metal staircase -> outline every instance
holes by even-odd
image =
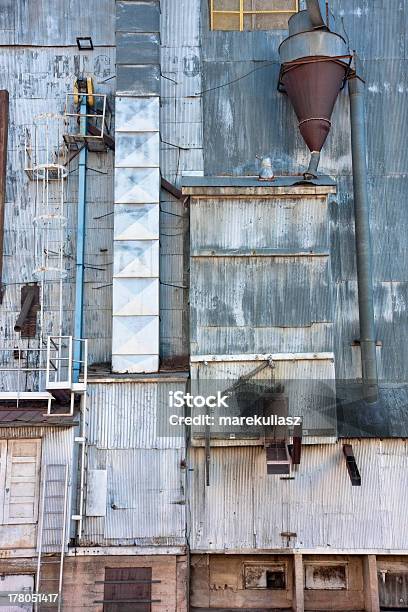
[[[45,593],[59,594],[54,606],[47,603],[46,609],[62,610],[62,589],[64,560],[66,544],[66,536],[68,508],[69,465],[59,464],[48,464],[43,467],[43,476],[40,517],[38,530],[37,549],[38,554],[36,580],[36,594]],[[45,605],[40,602],[35,607],[36,612],[45,609]]]

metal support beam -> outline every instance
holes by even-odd
[[[19,316],[14,326],[14,331],[21,333],[23,327],[30,312],[38,292],[37,286],[33,286],[28,288]]]
[[[76,256],[76,277],[75,300],[74,338],[79,339],[83,337],[83,302],[84,280],[85,229],[86,219],[86,183],[87,161],[87,149],[85,145],[81,150],[79,156],[78,200],[77,213],[77,233]],[[74,383],[79,382],[82,342],[74,342],[74,352],[73,379]],[[82,95],[80,106],[80,133],[86,136],[87,130],[87,97]]]
[[[373,285],[372,274],[372,257],[369,218],[369,202],[367,180],[366,145],[364,101],[364,82],[355,75],[349,81],[350,110],[351,118],[351,134],[354,196],[356,255],[357,266],[361,354],[363,389],[364,397],[370,404],[378,401],[378,379],[376,355],[376,339],[374,319]]]
[[[9,93],[5,90],[1,90],[0,93],[0,303],[2,303],[3,293],[3,259],[4,237],[4,218],[5,210],[6,188],[7,153],[8,135],[9,107]]]

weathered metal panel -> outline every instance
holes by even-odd
[[[362,478],[362,487],[351,487],[345,464],[341,445],[304,447],[302,451],[302,463],[293,480],[287,481],[266,475],[265,451],[259,448],[211,449],[210,486],[205,488],[204,473],[204,449],[193,449],[191,455],[193,471],[191,475],[191,551],[208,550],[286,548],[287,540],[280,533],[289,532],[297,534],[288,547],[328,551],[327,547],[342,549],[405,549],[408,543],[403,509],[407,502],[407,443],[403,441],[351,441]],[[235,515],[231,524],[231,514],[225,508],[226,499],[241,499],[245,492],[245,504],[233,502]]]
[[[107,486],[106,517],[86,517],[84,525],[84,542],[113,545],[128,542],[155,545],[184,544],[185,503],[184,469],[182,464],[185,454],[185,436],[177,436],[165,417],[168,411],[170,391],[185,390],[186,380],[183,375],[178,382],[176,377],[167,382],[108,381],[89,384],[88,470],[107,470]]]
[[[73,427],[48,427],[35,426],[31,427],[8,427],[0,428],[0,438],[13,439],[41,438],[40,492],[42,490],[44,470],[44,466],[68,465],[70,477],[69,484],[66,528],[68,534],[71,523],[71,506],[72,480],[76,466],[73,461],[74,449],[74,433],[75,431]],[[48,518],[49,522],[46,526],[51,528],[47,535],[50,542],[58,542],[60,537],[60,532],[56,529],[52,529],[56,515],[61,511],[61,498],[50,497],[47,501],[47,511],[55,514]],[[63,483],[60,485],[54,485],[55,495],[64,495]],[[36,546],[34,535],[36,528],[33,531],[33,541],[28,545]],[[56,486],[61,488],[55,491]],[[57,524],[61,525],[59,519]]]
[[[203,174],[202,112],[201,97],[197,92],[202,90],[200,35],[201,22],[200,11],[201,0],[161,0],[161,68],[162,72],[161,95],[161,157],[160,164],[162,176],[176,185],[180,185],[182,174]],[[162,189],[160,220],[161,233],[160,256],[160,348],[162,358],[185,357],[189,353],[188,299],[188,216],[189,208]]]
[[[114,45],[115,13],[115,0],[91,0],[85,4],[79,0],[70,0],[69,9],[71,18],[67,18],[67,5],[63,2],[57,3],[53,0],[38,0],[27,2],[16,2],[7,0],[2,3],[2,15],[0,25],[0,41],[2,45],[17,45],[48,46],[65,45],[76,46],[76,36],[91,36],[95,46],[107,45]]]
[[[90,517],[104,517],[106,513],[107,485],[107,471],[105,470],[87,469],[87,485],[86,508],[86,515]]]
[[[182,376],[179,382],[124,382],[90,383],[89,388],[89,425],[88,440],[90,445],[95,446],[99,449],[150,449],[176,448],[181,449],[185,447],[185,441],[183,437],[175,436],[171,426],[160,419],[160,414],[166,410],[170,391],[185,390],[186,380]]]
[[[340,33],[346,35],[362,60],[362,69],[366,84],[367,157],[369,172],[375,286],[375,304],[378,338],[384,346],[377,349],[381,379],[406,381],[406,327],[397,313],[393,314],[397,302],[403,307],[405,298],[403,285],[398,285],[398,297],[393,295],[395,282],[405,282],[408,267],[405,259],[406,209],[400,204],[406,191],[407,154],[404,144],[407,138],[407,105],[402,101],[406,88],[406,61],[404,57],[406,7],[399,1],[370,3],[351,0],[335,0],[330,8],[339,17]],[[297,134],[296,121],[288,100],[276,92],[278,48],[285,32],[209,32],[208,4],[202,3],[202,67],[203,77],[205,170],[207,174],[257,174],[258,168],[255,155],[269,154],[272,158],[274,171],[278,174],[298,173],[307,163],[307,151]],[[330,205],[331,227],[331,255],[336,294],[334,302],[336,311],[335,344],[337,374],[339,378],[355,378],[361,374],[359,347],[352,347],[352,342],[359,337],[355,258],[353,194],[351,171],[349,106],[346,87],[340,94],[334,111],[332,131],[322,152],[321,171],[334,175],[338,184],[338,193]],[[242,338],[242,349],[247,350],[252,338]]]
[[[159,95],[160,91],[160,67],[155,65],[145,66],[139,65],[131,66],[117,65],[117,90],[119,94],[127,94],[137,96],[152,96]]]

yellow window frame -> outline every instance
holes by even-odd
[[[239,10],[231,11],[233,10],[218,10],[214,9],[214,0],[210,0],[210,20],[211,30],[214,30],[214,15],[239,15],[240,27],[238,31],[244,31],[244,16],[250,15],[281,14],[279,15],[287,14],[291,15],[296,14],[299,10],[299,0],[296,0],[295,9],[293,10],[281,10],[277,9],[265,10],[244,10],[244,0],[240,0],[240,5]]]

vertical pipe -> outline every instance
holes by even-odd
[[[3,293],[3,259],[4,237],[4,220],[5,210],[6,188],[7,153],[8,135],[9,107],[9,93],[5,90],[1,90],[0,93],[0,303],[2,303]]]
[[[362,363],[362,374],[364,398],[371,403],[378,400],[378,378],[376,356],[376,340],[374,318],[373,287],[372,272],[372,259],[369,218],[369,204],[367,180],[366,147],[364,100],[364,82],[355,75],[349,82],[350,109],[351,119],[351,133],[354,197],[356,253],[358,284],[361,359]]]
[[[76,257],[76,277],[74,338],[79,339],[83,337],[83,302],[84,280],[84,262],[85,240],[86,206],[86,179],[87,151],[86,142],[79,155],[78,201],[77,214],[77,234]],[[74,361],[73,368],[73,379],[76,384],[79,379],[81,364],[80,364],[82,348],[82,343],[75,340],[73,356]],[[87,130],[87,96],[82,95],[80,105],[80,133],[86,136]]]

